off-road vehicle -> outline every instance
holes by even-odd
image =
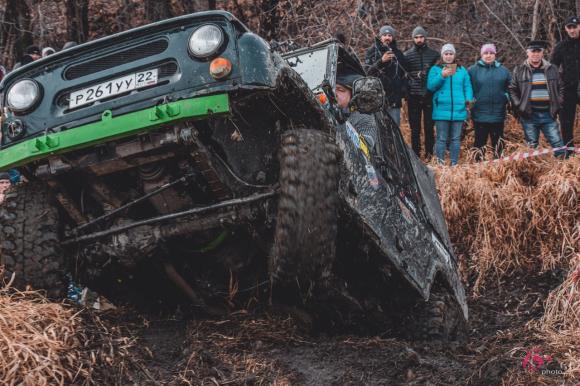
[[[26,181],[10,188],[0,210],[1,259],[9,274],[14,272],[17,285],[43,288],[52,296],[62,296],[70,276],[91,286],[111,267],[131,268],[144,264],[158,264],[197,305],[204,305],[216,292],[215,282],[229,283],[230,297],[242,283],[273,282],[274,296],[292,288],[304,304],[315,304],[331,313],[342,307],[353,313],[398,315],[403,304],[429,320],[437,320],[435,334],[452,335],[457,320],[467,317],[465,297],[431,174],[406,148],[398,128],[376,108],[367,108],[380,126],[380,139],[372,152],[336,104],[334,93],[337,72],[365,73],[357,58],[334,40],[281,56],[228,12],[214,11],[174,18],[79,45],[28,64],[8,74],[1,84],[2,124],[0,170],[18,168]],[[377,84],[367,77],[354,86],[354,101],[373,101],[365,85]]]

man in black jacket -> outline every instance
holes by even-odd
[[[385,105],[389,114],[398,126],[400,125],[400,111],[405,91],[406,63],[406,59],[402,52],[397,48],[396,39],[396,30],[392,27],[387,25],[380,28],[379,35],[375,40],[374,45],[367,49],[365,59],[365,64],[368,74],[379,78],[382,82],[385,93]]]
[[[574,126],[576,111],[576,105],[580,103],[580,87],[579,83],[580,77],[580,18],[573,16],[566,20],[565,28],[568,36],[564,41],[557,44],[553,52],[551,63],[561,68],[562,75],[564,86],[564,96],[562,109],[559,114],[563,141],[568,146],[574,146],[573,142],[574,136]]]
[[[427,75],[431,67],[436,63],[440,56],[438,52],[428,47],[427,42],[427,33],[423,27],[419,26],[414,29],[412,34],[414,46],[404,54],[407,60],[407,68],[409,75],[408,105],[409,115],[409,121],[412,137],[412,147],[417,156],[420,156],[421,145],[420,141],[421,121],[421,116],[423,116],[423,124],[425,147],[425,155],[427,159],[433,155],[434,139],[432,112],[432,95],[426,91],[426,81]]]

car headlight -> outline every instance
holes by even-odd
[[[199,58],[204,58],[212,55],[218,51],[224,40],[224,34],[221,28],[212,24],[207,24],[194,31],[189,40],[189,49],[192,55]]]
[[[29,79],[19,81],[11,86],[7,94],[6,102],[9,108],[14,111],[20,112],[29,110],[37,103],[40,98],[41,92],[40,87],[37,82]]]

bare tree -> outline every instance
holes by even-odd
[[[149,22],[153,22],[166,19],[172,17],[173,13],[171,7],[171,0],[145,0],[144,3],[145,15],[145,19]]]
[[[28,4],[22,0],[7,0],[6,3],[2,21],[0,25],[0,44],[3,54],[3,63],[10,66],[17,62],[24,52],[25,48],[33,43],[32,31],[30,27],[31,15],[31,11]]]
[[[68,40],[79,42],[79,43],[87,41],[89,36],[89,23],[88,19],[89,7],[89,0],[66,0],[65,6],[66,6],[67,34]]]

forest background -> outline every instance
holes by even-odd
[[[280,42],[293,41],[296,45],[303,46],[329,38],[339,32],[345,35],[346,41],[362,57],[365,48],[369,46],[381,25],[390,24],[398,30],[397,37],[401,49],[411,45],[411,30],[417,25],[423,25],[428,31],[432,46],[437,48],[447,41],[456,44],[459,57],[467,65],[477,59],[480,45],[491,41],[498,46],[500,60],[510,68],[524,59],[524,45],[531,39],[547,40],[552,48],[563,36],[563,23],[568,16],[580,13],[580,0],[394,0],[390,1],[364,0],[307,1],[303,0],[34,0],[0,0],[0,62],[10,69],[28,46],[33,44],[42,47],[50,46],[58,50],[67,41],[83,42],[174,16],[211,9],[224,9],[230,11],[251,28],[269,41],[275,40]]]

